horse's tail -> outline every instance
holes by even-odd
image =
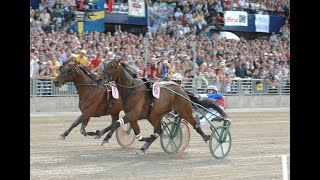
[[[199,104],[205,107],[206,108],[212,108],[218,112],[222,117],[227,117],[227,115],[223,109],[219,106],[217,102],[216,102],[211,99],[207,98],[201,99],[192,93],[187,91],[186,92],[192,102]]]

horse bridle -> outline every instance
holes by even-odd
[[[107,77],[107,83],[113,86],[115,85],[118,86],[123,87],[128,89],[132,89],[147,83],[148,82],[144,82],[142,83],[137,85],[127,86],[115,83],[114,81],[113,83],[112,76],[119,70],[119,66],[113,67],[115,66],[112,66],[113,68],[112,74],[111,72],[108,76],[107,74],[109,73],[106,71],[106,63],[104,63],[105,68],[104,66],[103,70],[103,72],[102,70],[104,76],[102,77],[105,78]],[[108,81],[112,80],[111,81],[111,82]],[[108,62],[109,63],[112,61]]]
[[[104,78],[107,77],[107,79],[108,83],[111,79],[112,81],[112,76],[117,72],[119,67],[117,66],[113,69],[112,73],[109,74],[106,70],[106,68],[104,68],[103,67]],[[107,64],[105,63],[104,62],[105,66],[106,67]],[[108,62],[109,63],[112,61]]]
[[[67,73],[63,75],[63,83],[61,84],[65,84],[67,77],[68,76],[75,71],[80,75],[79,69],[77,68],[76,67],[75,63],[69,63],[64,66],[60,66],[59,70],[61,71],[60,67],[61,68],[65,68],[65,66],[70,65],[71,65],[72,68],[70,72],[65,72]]]

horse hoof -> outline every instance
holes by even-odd
[[[143,150],[139,150],[136,154],[140,155],[144,155],[145,153],[145,151]]]
[[[60,140],[65,140],[65,136],[61,135],[57,138]]]
[[[207,144],[207,141],[211,140],[210,139],[210,135],[207,135],[205,139],[204,137],[204,140]]]
[[[102,141],[101,146],[105,145],[103,144],[108,144],[110,142],[106,141]]]
[[[87,136],[88,135],[86,131],[82,130],[80,130],[81,134],[85,136]]]

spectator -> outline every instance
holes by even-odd
[[[42,22],[42,26],[44,31],[52,32],[51,31],[50,25],[51,21],[51,18],[49,12],[48,14],[46,9],[45,9],[41,12],[40,17],[40,18]]]
[[[207,79],[205,79],[205,75],[201,72],[199,71],[199,67],[196,68],[196,74],[195,72],[194,77],[196,80],[196,84],[197,82],[196,86],[197,88],[201,88],[203,85],[208,86],[208,84],[209,84]],[[192,76],[192,75],[193,74],[189,75]]]
[[[225,9],[226,11],[230,11],[232,6],[232,4],[231,0],[227,0],[225,3]]]
[[[156,65],[156,72],[155,76],[158,78],[164,78],[164,75],[162,71],[162,63],[161,62],[157,62]],[[172,70],[174,69],[171,69],[168,71]]]
[[[147,76],[147,78],[151,80],[156,77],[155,74],[156,76],[156,71],[155,67],[150,64],[152,63],[147,63],[147,68],[143,69],[143,77]]]
[[[41,0],[40,4],[39,5],[39,11],[41,12],[45,9],[47,8],[46,0]]]
[[[269,41],[272,42],[276,43],[277,41],[277,37],[275,33],[276,32],[272,32],[272,36],[271,34],[270,39]]]
[[[289,72],[289,70],[288,72],[286,68],[281,68],[281,70],[278,74],[278,78],[279,77],[281,81],[286,80],[290,79],[289,78],[289,74],[288,76]]]
[[[183,14],[180,9],[181,8],[177,8],[176,12],[174,14],[175,20],[177,21],[181,20],[182,16],[183,18]]]
[[[203,12],[201,11],[197,13],[196,20],[198,23],[197,22],[198,26],[197,24],[198,29],[201,29],[199,30],[203,29],[203,27],[207,25],[206,21],[205,21]]]
[[[78,53],[80,54],[75,57],[75,62],[81,64],[79,65],[87,67],[88,63],[88,60],[86,56],[85,57],[86,52],[87,51],[83,49]]]
[[[266,79],[266,80],[270,85],[274,86],[278,86],[280,85],[280,81],[279,77],[275,74],[275,69],[270,69],[269,74]]]
[[[162,72],[164,80],[167,80],[168,76],[167,78],[169,71],[168,70],[170,69],[170,65],[167,60],[164,60],[162,64]]]
[[[218,32],[220,32],[222,28],[223,24],[224,23],[223,18],[220,14],[219,12],[216,17],[216,25],[218,28]]]
[[[253,79],[261,79],[260,74],[258,69],[255,69],[254,72],[251,77]]]
[[[91,73],[95,74],[99,74],[101,69],[100,66],[101,68],[102,64],[101,57],[102,57],[101,53],[97,53],[97,57],[91,61],[90,66],[89,64],[89,69]]]
[[[205,79],[209,80],[213,80],[217,78],[216,77],[215,73],[214,73],[212,68],[207,68],[209,69],[206,69],[205,75]]]
[[[53,71],[51,66],[51,62],[49,61],[42,64],[46,65],[41,69],[40,68],[40,72],[39,77],[42,79],[52,79],[53,75]]]
[[[215,8],[215,11],[218,13],[223,13],[224,11],[223,10],[223,6],[222,8],[221,2],[218,2]]]
[[[37,17],[36,18],[34,24],[35,25],[33,25],[35,30],[41,33],[43,33],[44,32],[42,28],[43,25],[41,20],[39,16]]]
[[[36,25],[34,17],[35,13],[35,12],[33,9],[30,13],[30,33],[31,33],[36,31]]]
[[[58,59],[54,56],[53,55],[51,62],[51,68],[53,72],[52,73],[53,77],[57,77],[58,76],[60,72],[59,73],[59,68],[61,65],[59,61],[56,60]]]
[[[235,76],[241,78],[246,78],[247,76],[247,69],[245,67],[243,62],[241,61],[243,60],[239,60],[238,63],[238,64],[235,69]]]
[[[235,71],[235,66],[232,62],[232,64],[228,64],[229,67],[228,68],[226,71],[226,74],[227,72],[230,76],[230,78],[235,78],[236,77],[235,74],[236,69]]]
[[[286,20],[284,25],[281,27],[279,31],[282,36],[283,37],[288,38],[290,34],[290,25],[288,20]]]
[[[30,78],[31,80],[34,76],[35,70],[35,60],[32,58],[34,58],[33,53],[30,53]]]

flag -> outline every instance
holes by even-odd
[[[114,0],[108,0],[108,11],[111,12],[112,12],[112,8],[114,3]]]

